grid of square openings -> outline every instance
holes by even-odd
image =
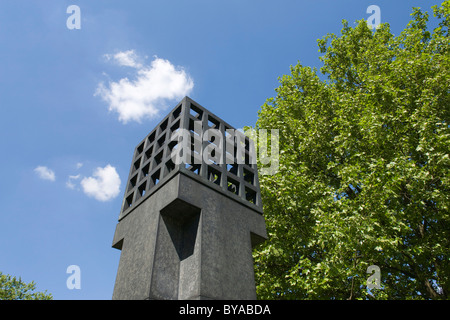
[[[258,177],[253,142],[241,132],[237,132],[234,128],[204,108],[191,101],[188,105],[188,127],[191,137],[191,164],[185,164],[184,169],[198,175],[221,188],[225,193],[232,194],[253,204],[260,208],[262,207],[261,202]],[[208,146],[213,145],[212,151],[217,143],[216,138],[222,143],[223,154],[208,154],[206,162],[204,154]],[[205,136],[205,131],[209,129],[217,129],[221,134],[221,138]],[[196,144],[202,146],[202,155],[195,149],[195,140],[201,140],[202,144]],[[197,121],[201,121],[202,127],[194,126]],[[201,163],[195,163],[195,157],[202,159]],[[200,128],[204,132],[197,132]]]
[[[175,166],[170,157],[171,152],[176,143],[170,141],[171,135],[179,129],[182,121],[181,116],[182,106],[180,103],[169,115],[165,117],[157,127],[142,141],[138,145],[135,149],[133,160],[125,193],[122,211],[123,212],[130,208],[149,191],[157,185],[171,172],[175,170]]]
[[[131,207],[170,173],[175,170],[180,170],[191,176],[196,177],[213,184],[215,188],[233,197],[238,197],[262,209],[256,163],[252,165],[251,141],[242,134],[232,134],[235,129],[190,99],[186,97],[177,107],[173,109],[149,135],[136,147],[123,205],[122,213]],[[174,164],[170,156],[173,149],[177,147],[177,141],[172,141],[171,136],[181,128],[186,128],[190,136],[191,159],[190,163]],[[218,129],[222,136],[222,154],[214,154],[214,148],[218,138],[204,136],[206,129]],[[213,145],[212,151],[206,162],[204,160],[203,153],[208,145]],[[240,156],[242,161],[238,161],[238,153]]]

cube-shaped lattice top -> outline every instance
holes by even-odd
[[[186,96],[136,147],[134,153],[119,220],[125,216],[174,176],[178,173],[184,174],[237,201],[249,207],[262,214],[262,208],[254,144],[252,140],[239,131]]]

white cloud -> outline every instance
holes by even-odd
[[[112,59],[121,66],[126,66],[136,68],[141,68],[142,66],[143,65],[136,61],[139,59],[137,55],[134,51],[135,50],[128,50],[123,52],[119,52],[113,55],[109,54],[104,55],[108,61]]]
[[[66,181],[66,186],[70,189],[74,190],[76,186],[73,182],[74,180],[78,180],[79,179],[81,175],[79,174],[75,176],[73,175],[69,175],[69,178],[67,182]]]
[[[133,50],[116,53],[112,58],[121,65],[132,66],[136,68],[136,79],[130,80],[124,77],[117,82],[111,82],[107,85],[100,83],[95,94],[101,96],[102,99],[109,104],[109,110],[118,113],[120,121],[124,123],[131,121],[141,122],[144,118],[152,118],[158,115],[159,111],[166,109],[169,102],[179,100],[190,93],[194,85],[193,81],[183,68],[175,67],[170,61],[159,58],[155,58],[148,67],[137,62],[137,57]]]
[[[103,168],[99,167],[95,170],[92,177],[83,178],[80,183],[83,189],[84,193],[100,201],[106,201],[110,200],[114,198],[119,194],[121,181],[119,176],[115,168],[108,164],[108,165]]]
[[[55,181],[56,178],[55,175],[54,171],[44,166],[39,166],[34,169],[34,170],[37,175],[42,179],[44,180]]]

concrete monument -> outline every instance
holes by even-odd
[[[261,200],[254,148],[252,140],[186,96],[135,149],[122,207],[115,233],[112,247],[122,250],[112,299],[256,299],[252,248],[267,238]]]

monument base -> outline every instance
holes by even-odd
[[[237,199],[225,195],[180,171],[118,222],[114,236],[113,247],[122,250],[112,299],[172,299],[185,300],[226,299],[239,300],[256,299],[252,251],[253,247],[267,238],[264,218],[260,213],[243,204]]]

